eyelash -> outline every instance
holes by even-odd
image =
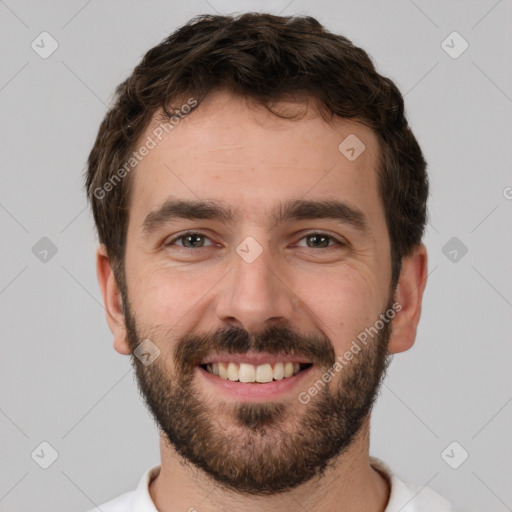
[[[302,236],[300,240],[304,240],[303,239],[313,235],[319,235],[327,238],[335,242],[334,244],[324,248],[318,248],[321,249],[326,249],[331,248],[337,245],[342,247],[347,245],[347,244],[329,234],[317,231],[313,231]],[[205,238],[209,238],[208,236],[200,232],[196,231],[187,231],[177,236],[170,240],[163,243],[163,247],[170,247],[177,241],[191,235],[199,235]],[[212,246],[201,247],[197,248],[191,248],[182,246],[178,246],[180,250],[189,251],[197,251],[201,249],[205,249]]]

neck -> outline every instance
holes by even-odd
[[[297,509],[297,503],[310,512],[322,512],[334,510],[365,510],[369,512],[384,512],[388,501],[390,490],[387,480],[370,465],[369,452],[369,427],[367,423],[349,448],[329,466],[321,477],[317,477],[287,492],[265,496],[255,496],[237,493],[220,486],[201,470],[194,467],[180,457],[161,434],[160,443],[162,463],[159,475],[151,482],[149,491],[156,508],[161,512],[169,512],[177,510],[197,510],[203,512],[212,512],[220,510],[228,512],[282,512]]]

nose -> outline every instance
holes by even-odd
[[[277,255],[272,255],[269,248],[265,247],[252,263],[250,258],[244,258],[234,251],[233,260],[233,268],[222,282],[216,305],[216,316],[223,324],[243,328],[252,333],[260,332],[274,324],[283,322],[287,324],[292,322],[298,299],[287,283],[286,275],[283,271],[283,262],[278,261]]]

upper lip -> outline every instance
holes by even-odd
[[[223,354],[214,354],[203,359],[199,364],[202,365],[210,363],[225,362],[234,362],[239,364],[243,363],[248,364],[259,365],[267,363],[270,364],[291,362],[295,363],[312,364],[311,360],[302,356],[295,354],[284,354],[276,355],[261,353],[249,353],[243,354],[225,353]]]

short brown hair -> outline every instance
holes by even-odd
[[[297,98],[314,99],[328,114],[359,121],[376,132],[380,145],[380,159],[378,173],[379,190],[385,207],[386,221],[390,235],[392,268],[391,287],[395,287],[401,271],[401,262],[422,239],[427,217],[428,180],[425,161],[420,148],[405,118],[403,97],[391,79],[379,75],[367,53],[354,45],[345,37],[328,32],[315,18],[300,16],[283,17],[262,13],[248,13],[238,16],[203,15],[195,17],[156,46],[148,51],[129,77],[117,87],[113,105],[102,122],[88,160],[86,186],[100,240],[105,245],[119,285],[125,286],[124,261],[131,179],[129,174],[109,190],[108,198],[98,196],[97,191],[116,176],[158,110],[170,120],[174,114],[171,102],[190,96],[197,99],[197,105],[211,92],[224,89],[262,105],[275,114],[272,105],[283,99]]]

